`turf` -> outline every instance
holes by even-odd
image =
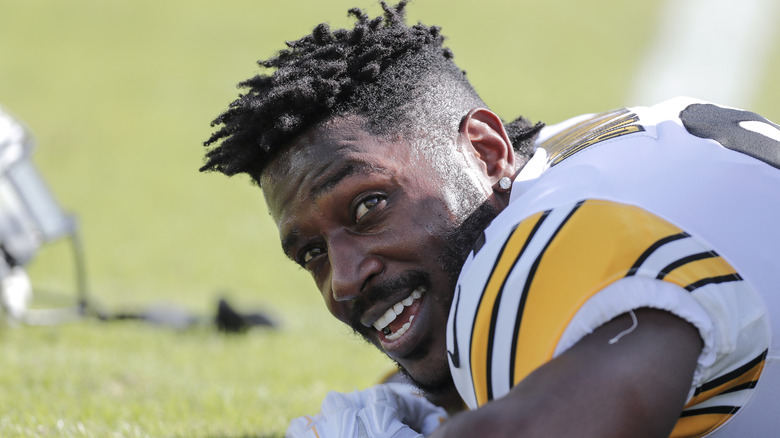
[[[271,55],[284,41],[297,38],[324,19],[339,27],[348,24],[345,11],[356,5],[377,13],[377,4],[367,0],[303,1],[169,1],[5,0],[0,4],[0,104],[27,123],[38,141],[34,160],[62,205],[77,216],[85,250],[91,302],[107,313],[138,311],[164,302],[202,317],[202,325],[184,330],[137,321],[101,322],[92,318],[54,327],[5,327],[0,333],[0,436],[146,437],[252,437],[281,436],[290,417],[315,412],[326,391],[365,388],[394,366],[328,317],[308,277],[281,256],[274,223],[268,217],[260,191],[245,178],[197,173],[203,151],[200,143],[212,132],[209,123],[238,94],[233,85],[256,72],[255,60]],[[522,113],[534,120],[555,121],[584,112],[598,111],[623,105],[636,65],[653,30],[657,3],[608,0],[527,2],[488,0],[466,4],[441,0],[415,0],[410,7],[410,20],[441,24],[457,59],[488,103],[505,119]],[[35,285],[37,306],[69,304],[75,296],[71,254],[65,241],[45,246],[29,268]],[[210,323],[219,297],[227,297],[239,310],[264,310],[280,324],[276,329],[255,329],[235,337],[219,334]],[[775,84],[767,87],[754,108],[778,120],[780,112],[774,104],[780,92]],[[778,72],[780,57],[773,56],[766,78]]]

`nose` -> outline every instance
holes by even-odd
[[[372,277],[381,273],[384,268],[382,258],[372,253],[369,241],[370,237],[351,234],[344,232],[331,236],[328,243],[328,253],[330,258],[331,274],[331,287],[333,299],[338,302],[353,300],[360,296],[367,283]]]

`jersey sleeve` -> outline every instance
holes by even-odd
[[[496,239],[501,242],[481,256],[477,254],[469,269],[487,271],[483,276],[467,274],[456,297],[457,321],[460,344],[468,346],[468,353],[460,353],[464,363],[453,375],[463,394],[463,371],[469,374],[466,401],[478,406],[503,395],[535,369],[567,349],[596,328],[623,313],[645,307],[666,310],[693,324],[699,331],[704,344],[690,392],[688,411],[719,406],[718,413],[743,404],[750,393],[739,390],[744,383],[758,378],[762,354],[767,353],[769,331],[763,306],[750,287],[723,257],[705,243],[674,225],[638,207],[609,201],[588,200],[554,208],[525,219]],[[692,413],[688,430],[709,430],[715,423],[726,420],[725,414],[703,420]]]

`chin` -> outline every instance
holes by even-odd
[[[449,364],[445,355],[438,357],[426,357],[419,360],[415,361],[406,368],[401,364],[397,363],[400,372],[413,384],[426,393],[430,394],[451,393],[455,388],[449,368]]]
[[[448,368],[443,373],[436,376],[427,375],[420,379],[416,378],[410,374],[403,367],[399,366],[399,372],[405,376],[410,382],[426,394],[437,395],[445,395],[458,392],[457,391]]]

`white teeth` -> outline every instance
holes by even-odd
[[[410,327],[412,322],[414,318],[414,315],[412,315],[407,323],[406,323],[396,332],[385,336],[387,340],[393,341],[400,338]]]
[[[378,330],[382,330],[395,320],[397,316],[393,309],[389,309],[386,313],[379,318],[374,324],[374,327]]]
[[[396,332],[389,335],[386,335],[386,339],[392,341],[393,341],[399,338],[408,330],[411,325],[411,322],[407,322]]]
[[[407,307],[422,296],[425,290],[423,287],[419,287],[414,290],[410,296],[399,302],[394,305],[383,314],[373,325],[376,330],[382,331],[402,313],[405,307]],[[387,339],[392,340],[397,339],[408,329],[413,318],[413,315],[407,323],[403,325],[397,332],[386,336]]]

